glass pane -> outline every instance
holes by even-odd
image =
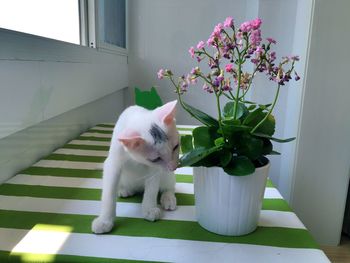
[[[8,29],[45,37],[59,40],[77,44],[80,44],[79,11],[79,5],[77,0],[29,0],[0,0],[0,27]]]
[[[124,48],[126,48],[126,0],[99,0],[98,3],[98,13],[99,35],[99,40],[104,42]]]

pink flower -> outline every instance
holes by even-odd
[[[195,50],[194,47],[191,47],[188,52],[189,52],[192,58],[194,58],[195,54]]]
[[[252,29],[255,29],[253,30],[259,29],[262,23],[262,20],[260,18],[256,18],[255,20],[250,21],[250,26],[251,24]]]
[[[224,22],[224,26],[225,28],[232,27],[233,26],[233,22],[234,22],[232,17],[227,17],[225,21]]]
[[[251,26],[250,22],[246,21],[248,22],[245,22],[240,25],[240,29],[242,32],[246,32],[250,31],[252,27]]]
[[[229,72],[233,72],[233,65],[231,64],[227,64],[225,67],[225,71],[231,73]]]
[[[220,23],[216,25],[213,32],[212,31],[212,36],[214,36],[220,38],[221,31],[223,30],[223,25],[224,24]]]
[[[201,49],[205,47],[205,45],[204,41],[200,41],[197,45],[197,49]]]
[[[165,70],[164,69],[160,69],[157,73],[158,79],[163,79],[165,72]]]
[[[261,36],[261,31],[259,28],[258,30],[254,30],[251,32],[250,39],[252,45],[254,46],[258,46],[260,43],[262,39]]]
[[[207,45],[209,46],[213,46],[215,44],[215,40],[214,37],[211,36],[207,41]]]
[[[272,38],[267,38],[267,40],[269,43],[276,44],[277,43],[276,40],[275,40]]]
[[[300,60],[299,56],[295,55],[294,56],[290,56],[290,59],[293,61],[299,61]]]

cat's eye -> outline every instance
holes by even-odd
[[[179,146],[179,144],[177,144],[173,149],[173,151],[177,150]]]
[[[150,160],[149,161],[154,163],[160,161],[161,159],[161,157],[160,157]]]

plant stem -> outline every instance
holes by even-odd
[[[234,111],[234,120],[236,120],[238,104],[239,99],[239,95],[241,80],[241,59],[239,54],[238,67],[238,78],[237,91],[235,100]]]
[[[250,133],[252,134],[253,133],[257,130],[260,125],[262,125],[272,112],[272,111],[274,108],[276,104],[278,96],[279,96],[280,86],[279,84],[277,90],[275,97],[275,98],[271,107],[269,111],[263,119],[252,129]]]
[[[189,113],[190,115],[196,119],[201,122],[202,121],[198,118],[190,111],[188,109],[184,104],[181,97],[180,91],[178,85],[176,85],[176,84],[171,76],[169,76],[169,78],[175,87],[177,92],[176,92],[178,95],[179,101],[183,109]]]

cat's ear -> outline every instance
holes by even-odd
[[[118,136],[118,139],[126,148],[134,150],[141,146],[145,143],[144,139],[138,133],[134,132],[131,132],[127,133],[123,133],[122,135]]]
[[[157,115],[163,123],[169,126],[170,125],[174,122],[174,120],[176,112],[176,108],[177,100],[176,100],[169,102],[162,106],[156,109],[156,113]]]

